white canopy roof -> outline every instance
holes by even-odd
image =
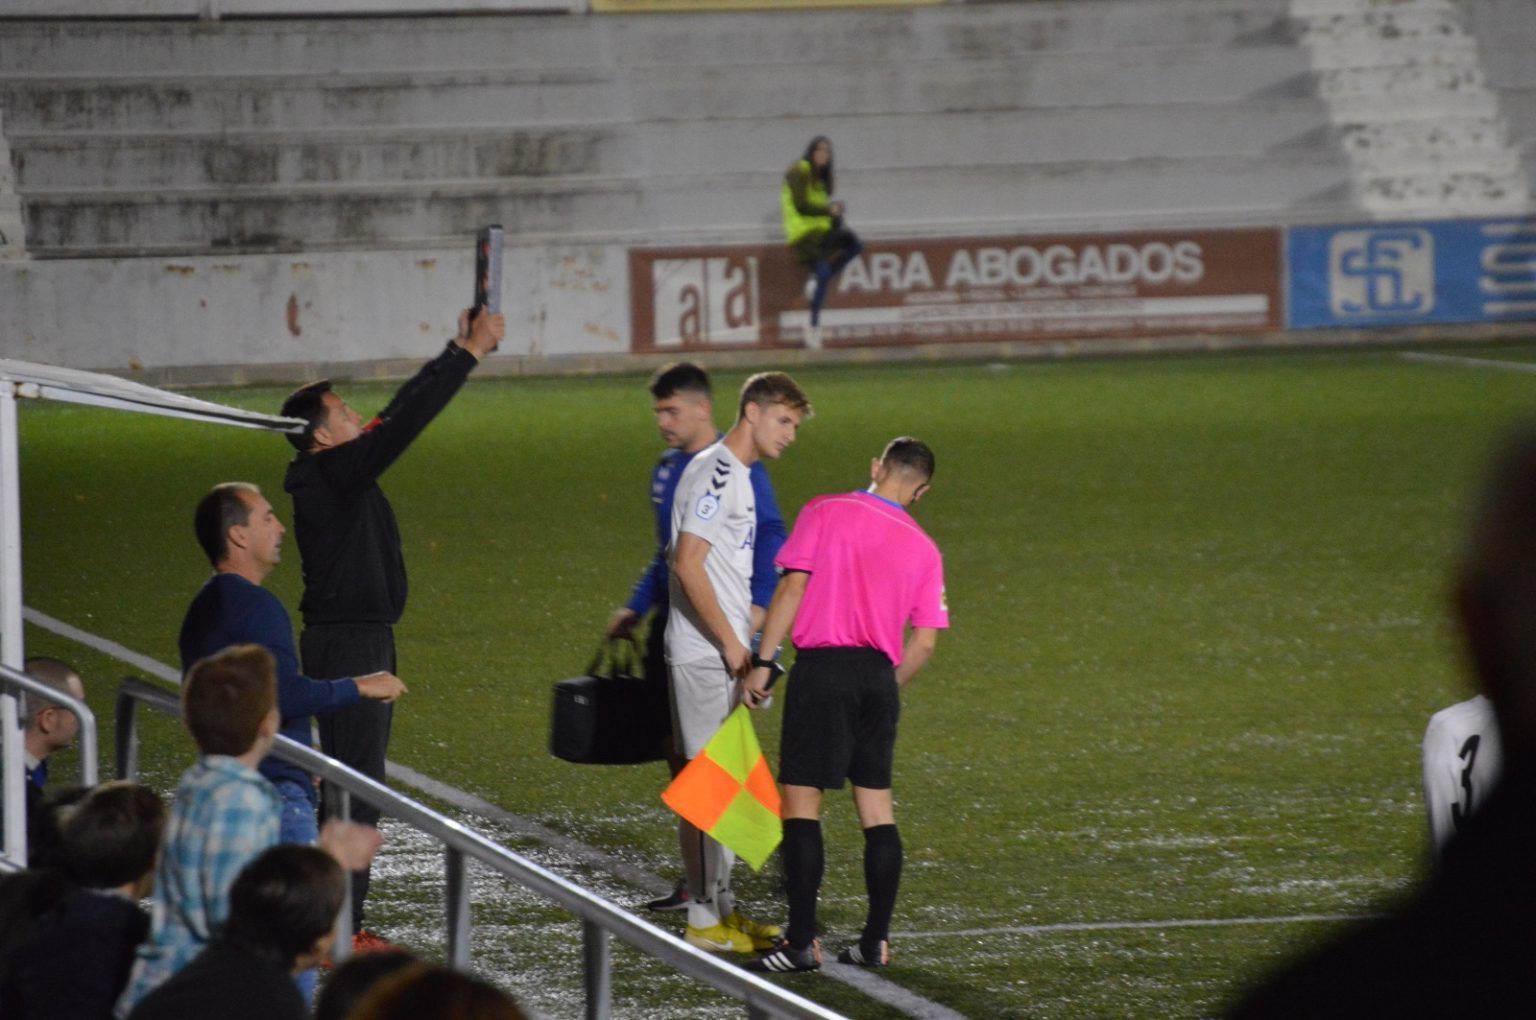
[[[15,386],[16,396],[28,398],[41,398],[250,428],[289,432],[301,431],[305,423],[300,420],[243,410],[160,389],[106,374],[0,358],[0,381]]]

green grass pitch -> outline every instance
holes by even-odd
[[[939,457],[934,488],[915,513],[944,550],[952,621],[933,662],[906,693],[895,784],[906,857],[890,980],[971,1017],[1201,1016],[1216,1012],[1245,976],[1331,930],[1325,921],[1192,926],[1172,922],[1365,914],[1405,889],[1424,860],[1426,838],[1418,782],[1418,743],[1429,713],[1468,692],[1444,597],[1468,498],[1498,434],[1536,406],[1536,376],[1405,360],[1390,351],[987,365],[816,368],[798,372],[818,411],[771,474],[788,518],[814,493],[863,486],[870,457],[897,433],[926,438]],[[474,381],[383,480],[402,522],[413,589],[398,638],[409,695],[400,705],[391,757],[668,877],[677,872],[661,767],[595,768],[565,765],[546,754],[550,682],[579,672],[651,550],[648,473],[658,449],[641,377]],[[21,416],[27,604],[171,663],[182,609],[208,572],[191,538],[190,509],[211,483],[237,478],[261,483],[286,521],[292,509],[280,487],[289,447],[272,435],[56,405],[26,405]],[[478,899],[477,960],[537,1006],[567,1016],[577,966],[580,934],[553,909],[487,890]],[[855,934],[862,917],[861,843],[846,795],[830,797],[822,920],[832,946]],[[723,1002],[623,950],[615,983],[620,1016],[720,1015]],[[384,877],[375,914],[384,933],[408,938],[433,885]],[[125,669],[30,627],[30,649],[80,661],[97,711],[111,717],[107,682]],[[145,751],[148,774],[167,784],[187,761],[189,745],[170,723],[156,724]],[[856,1017],[895,1015],[842,985],[811,974],[785,983]],[[781,918],[770,868],[740,881],[756,914]],[[292,537],[269,585],[294,608],[300,584]],[[237,389],[214,398],[272,411],[281,392]],[[365,414],[384,402],[386,386],[343,388]],[[571,872],[627,903],[640,893],[578,868]],[[1456,354],[1536,361],[1536,350],[1505,347]],[[718,374],[720,423],[743,374]],[[404,836],[400,869],[414,853],[429,876],[437,858]],[[758,717],[770,758],[777,749],[778,710]]]

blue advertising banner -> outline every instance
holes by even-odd
[[[1391,326],[1439,323],[1494,322],[1536,319],[1536,218],[1288,228],[1286,235],[1288,278],[1288,324],[1290,328]]]

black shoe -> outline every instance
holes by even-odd
[[[878,943],[878,950],[871,954],[866,955],[859,943],[855,943],[842,950],[838,956],[838,961],[845,964],[850,964],[870,968],[881,968],[889,966],[890,954],[888,941],[883,940]]]
[[[821,952],[819,941],[813,940],[810,945],[802,949],[793,948],[787,939],[781,941],[768,953],[744,965],[746,970],[762,973],[780,973],[814,971],[821,967]]]
[[[690,900],[685,881],[680,881],[668,895],[647,901],[644,906],[649,910],[659,912],[668,912],[684,910],[688,907]]]

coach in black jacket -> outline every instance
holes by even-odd
[[[280,413],[307,422],[304,432],[288,436],[299,452],[287,469],[284,486],[294,502],[294,530],[301,557],[304,588],[300,606],[304,627],[299,646],[305,675],[317,677],[362,676],[376,671],[397,672],[392,627],[403,614],[407,596],[407,580],[398,526],[391,505],[376,480],[453,398],[477,363],[498,345],[504,334],[504,316],[480,314],[470,326],[466,313],[460,320],[459,336],[400,389],[382,413],[368,425],[324,380],[305,386],[288,397]],[[352,705],[320,719],[319,728],[323,752],[382,783],[393,706],[372,701]],[[363,943],[362,912],[368,886],[367,871],[354,875],[353,924]],[[376,825],[380,811],[358,802],[352,812],[354,819]]]

